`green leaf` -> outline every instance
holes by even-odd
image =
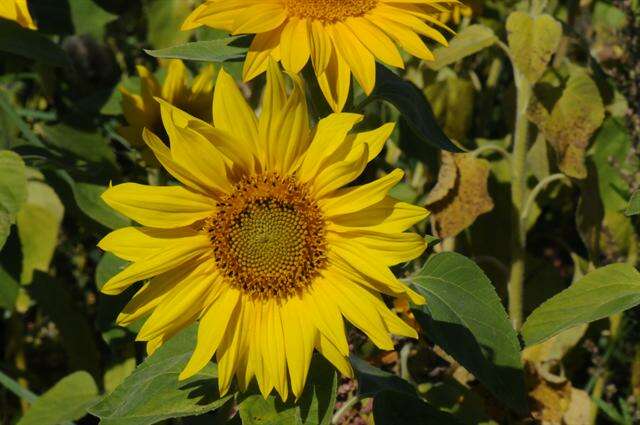
[[[509,15],[506,26],[508,33],[508,39],[511,55],[515,65],[519,70],[532,84],[538,81],[544,72],[552,56],[558,48],[562,37],[562,25],[550,15],[541,15],[534,17],[524,12],[516,11]]]
[[[19,283],[0,265],[0,309],[5,309],[9,311],[14,311],[16,301],[19,293],[20,287]]]
[[[457,62],[484,49],[493,45],[498,39],[491,28],[478,24],[467,26],[463,29],[450,41],[448,46],[435,49],[434,54],[436,58],[435,61],[427,62],[427,65],[434,70],[439,70],[449,65]]]
[[[21,157],[16,153],[9,151],[0,151],[0,209],[10,214],[16,214],[27,198],[27,182],[25,165]]]
[[[99,262],[96,268],[95,279],[97,288],[99,291],[109,279],[126,268],[129,262],[120,258],[109,252],[106,252]]]
[[[521,412],[526,411],[526,399],[519,344],[516,333],[513,328],[491,282],[474,262],[459,254],[447,252],[431,256],[421,271],[410,279],[415,287],[427,300],[426,305],[418,307],[414,311],[424,333],[470,372],[501,401],[514,410]]]
[[[27,186],[26,169],[22,158],[16,153],[9,151],[0,151],[0,250],[3,247],[10,233],[11,227],[15,219],[15,215],[19,211],[27,196]]]
[[[583,323],[587,323],[604,318],[628,309],[640,304],[640,274],[633,266],[626,264],[612,264],[593,271],[576,282],[572,286],[553,297],[537,308],[527,319],[522,328],[522,335],[527,346],[542,342],[564,330]]]
[[[70,153],[79,159],[92,163],[101,164],[110,167],[114,166],[116,162],[115,154],[113,150],[105,140],[99,133],[86,131],[78,129],[62,124],[51,126],[42,126],[41,130],[49,145],[64,152]]]
[[[22,27],[15,22],[0,18],[0,51],[9,53],[24,57],[49,65],[60,67],[66,67],[70,65],[67,57],[65,53],[61,48],[46,37],[36,31],[27,29]]]
[[[442,149],[454,152],[462,152],[462,150],[449,139],[438,124],[433,112],[424,94],[411,82],[404,80],[382,65],[376,63],[376,86],[370,97],[365,100],[364,105],[377,98],[386,101],[396,107],[411,130],[420,141]]]
[[[417,424],[458,425],[461,424],[455,417],[448,413],[441,411],[417,397],[394,391],[387,390],[380,393],[375,397],[373,405],[373,414],[376,425]]]
[[[92,377],[88,373],[80,371],[69,375],[62,379],[46,392],[39,397],[31,406],[23,417],[18,421],[18,425],[56,425],[65,422],[79,419],[86,415],[86,409],[96,402],[98,395],[98,389]]]
[[[69,358],[69,366],[75,370],[85,370],[89,372],[95,377],[99,377],[99,353],[95,341],[95,335],[87,316],[76,307],[76,302],[64,283],[44,273],[38,271],[34,273],[33,281],[27,288],[30,296],[34,299],[41,310],[56,326],[59,332],[61,342]]]
[[[190,3],[183,0],[146,0],[144,4],[148,21],[147,35],[147,39],[153,46],[162,47],[180,44],[187,42],[191,36],[191,32],[187,31],[181,31],[182,24],[187,17],[191,12],[192,7]]]
[[[241,37],[228,37],[228,38],[213,40],[192,42],[172,47],[156,50],[146,50],[144,51],[153,57],[167,59],[179,59],[197,61],[213,62],[218,63],[235,60],[243,58],[247,51],[247,47],[238,47],[230,45]]]
[[[169,340],[145,361],[110,394],[90,409],[90,413],[101,418],[101,425],[143,425],[152,424],[167,419],[201,414],[217,409],[234,395],[228,395],[221,398],[218,393],[217,370],[214,364],[210,364],[192,378],[180,382],[177,378],[188,361],[196,344],[197,326],[192,326]]]
[[[627,216],[631,216],[640,214],[640,189],[632,194],[630,201],[625,213]],[[0,246],[1,248],[1,243]]]
[[[269,396],[266,400],[259,394],[253,394],[243,399],[239,406],[239,410],[243,425],[330,425],[335,403],[337,386],[337,377],[334,369],[323,357],[315,355],[313,359],[309,371],[309,375],[305,389],[297,404],[290,401],[286,403],[282,402],[278,396]]]
[[[34,270],[47,272],[58,241],[58,234],[64,213],[64,207],[55,191],[43,182],[34,180],[29,182],[27,186],[28,198],[17,215],[17,221],[18,233],[22,247],[23,263],[21,283],[26,284],[31,282]]]
[[[410,395],[416,395],[415,387],[407,381],[392,373],[384,371],[371,365],[358,357],[351,355],[350,360],[355,372],[358,383],[358,394],[361,399],[371,397],[385,390],[391,390]]]
[[[103,40],[106,25],[117,18],[117,16],[107,12],[92,0],[69,0],[70,9],[72,22],[75,29],[75,33],[79,35],[84,34],[90,34],[98,40]]]
[[[73,191],[75,199],[80,209],[91,218],[110,229],[117,229],[131,225],[131,220],[116,212],[105,204],[101,197],[107,188],[103,186],[86,183],[76,182],[73,187]]]

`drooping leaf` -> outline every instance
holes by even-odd
[[[95,377],[99,377],[99,353],[95,342],[94,333],[87,316],[78,309],[70,292],[61,281],[37,270],[33,276],[33,280],[27,288],[31,297],[35,300],[39,307],[56,326],[59,332],[61,343],[69,359],[69,365],[72,370],[84,370],[89,372]]]
[[[436,60],[426,63],[429,67],[435,70],[439,70],[447,66],[457,62],[482,50],[493,45],[498,39],[492,29],[483,25],[478,24],[474,24],[463,29],[450,41],[448,46],[435,49],[434,53]]]
[[[494,205],[488,191],[488,181],[490,170],[490,164],[485,160],[476,158],[468,154],[453,154],[443,151],[442,155],[443,161],[438,178],[438,182],[424,203],[431,212],[439,237],[453,237],[472,225],[477,217],[492,210]]]
[[[241,59],[247,51],[247,47],[238,47],[231,44],[236,41],[241,37],[228,37],[228,38],[213,40],[192,42],[172,47],[165,48],[157,50],[144,50],[150,55],[157,58],[168,59],[177,59],[220,63],[223,62],[237,60]]]
[[[181,25],[190,13],[192,8],[190,3],[183,0],[146,0],[144,4],[148,21],[147,38],[150,43],[157,48],[161,48],[187,42],[191,36],[190,32],[180,30]]]
[[[398,110],[411,130],[421,142],[430,144],[435,147],[453,152],[462,152],[461,148],[452,142],[441,129],[425,96],[417,87],[410,82],[403,79],[382,65],[376,63],[376,86],[368,100],[379,99],[389,102]]]
[[[416,394],[414,386],[407,381],[392,373],[382,370],[371,365],[367,362],[355,356],[351,356],[350,360],[355,372],[358,383],[358,394],[360,398],[372,397],[381,392],[387,390],[407,394],[412,396]]]
[[[0,18],[0,51],[18,55],[39,62],[49,65],[59,67],[66,67],[70,64],[64,51],[56,44],[46,37],[36,31],[27,29],[12,21]]]
[[[626,310],[640,304],[640,274],[633,266],[626,264],[612,264],[593,271],[576,282],[572,286],[545,302],[528,317],[522,328],[522,333],[525,343],[529,346],[542,342],[564,330],[580,324],[592,322]]]
[[[640,191],[635,191],[637,192],[634,192],[629,202],[629,204],[627,208],[625,213],[627,216],[631,216],[640,214]]]
[[[526,410],[526,402],[519,343],[516,334],[498,297],[492,284],[476,264],[460,254],[446,252],[431,256],[421,271],[410,279],[416,289],[426,297],[427,303],[414,310],[417,319],[426,335],[443,349],[471,373],[500,400],[512,409],[522,412]]]
[[[234,395],[219,397],[216,366],[211,363],[193,377],[184,381],[179,381],[178,376],[188,361],[196,344],[197,326],[192,326],[173,337],[148,358],[110,394],[90,409],[90,413],[100,418],[102,425],[149,425],[167,419],[201,414],[217,409]]]
[[[506,26],[508,33],[508,41],[511,54],[516,66],[532,84],[538,81],[544,72],[552,56],[558,48],[562,35],[562,28],[560,23],[551,16],[543,14],[534,18],[525,12],[517,11],[509,15]]]
[[[53,387],[43,394],[32,404],[23,417],[18,421],[18,425],[56,425],[70,421],[77,420],[86,415],[86,409],[95,403],[98,397],[98,389],[92,377],[88,373],[81,371],[67,376],[54,385]]]
[[[17,215],[17,226],[22,248],[23,260],[21,283],[25,284],[31,282],[34,270],[47,272],[58,240],[58,233],[64,213],[64,207],[59,198],[52,188],[40,181],[33,180],[28,182],[27,189],[27,199]]]
[[[389,390],[385,390],[377,395],[374,400],[373,407],[373,414],[376,425],[417,424],[460,425],[461,423],[451,414],[441,411],[435,407],[415,396],[410,396],[404,393]]]
[[[314,356],[310,367],[308,380],[303,393],[298,402],[282,402],[279,397],[273,395],[265,399],[259,394],[248,395],[239,405],[240,416],[244,425],[329,425],[331,421],[336,397],[337,383],[337,377],[334,369],[322,356]]]

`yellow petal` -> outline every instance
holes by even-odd
[[[329,220],[327,226],[327,230],[335,232],[350,232],[356,230],[360,230],[389,233],[403,232],[428,217],[429,213],[426,209],[396,200],[390,197],[385,197],[383,200],[356,212],[333,216]]]
[[[316,349],[339,370],[342,375],[352,378],[354,376],[352,367],[346,356],[340,353],[338,349],[321,333],[318,333],[316,340]]]
[[[286,70],[292,73],[299,73],[308,61],[310,56],[310,49],[308,35],[308,23],[307,19],[291,18],[285,26],[282,32],[280,44],[280,51],[282,64]]]
[[[130,261],[139,261],[149,257],[155,254],[159,251],[182,243],[187,243],[195,237],[199,237],[198,233],[190,227],[171,229],[163,229],[144,227],[128,227],[112,231],[98,243],[98,247],[105,251],[110,252],[123,259]]]
[[[172,228],[190,225],[199,220],[212,216],[215,212],[215,200],[178,186],[169,186],[163,187],[149,186],[132,183],[124,183],[110,188],[102,194],[102,198],[107,204],[119,212],[145,226],[164,228]]]

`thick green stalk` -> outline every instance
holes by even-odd
[[[527,176],[526,167],[526,159],[528,148],[529,122],[527,116],[527,108],[531,99],[532,89],[531,85],[524,75],[514,66],[514,73],[517,91],[517,100],[516,123],[514,135],[514,144],[511,167],[512,177],[511,192],[512,198],[511,231],[512,235],[511,248],[512,259],[510,270],[510,277],[508,286],[509,298],[509,312],[513,326],[517,331],[521,327],[523,319],[523,297],[525,270],[526,246],[526,217],[522,217],[525,206],[527,192],[526,181]]]

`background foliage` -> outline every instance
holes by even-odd
[[[397,340],[396,351],[380,352],[357,331],[349,335],[357,380],[344,379],[320,358],[314,359],[306,392],[296,403],[249,393],[218,397],[215,363],[184,383],[176,380],[194,345],[194,328],[187,329],[148,358],[134,340],[139,324],[118,328],[113,321],[132,293],[109,297],[98,294],[100,287],[127,263],[96,248],[96,242],[110,230],[131,224],[102,203],[100,196],[110,181],[162,182],[165,177],[116,131],[123,123],[120,86],[139,92],[136,65],[145,64],[162,82],[168,58],[183,59],[193,74],[211,61],[238,78],[248,40],[206,29],[190,33],[177,30],[194,5],[188,0],[28,0],[39,31],[28,30],[0,18],[0,424],[102,423],[106,425],[169,423],[200,424],[335,424],[462,423],[630,424],[640,422],[640,274],[637,270],[640,202],[640,6],[636,0],[469,1],[470,10],[448,17],[457,34],[446,48],[437,47],[435,63],[411,61],[400,75],[380,66],[374,94],[353,93],[348,109],[367,113],[365,128],[392,120],[401,123],[383,153],[366,171],[368,178],[400,166],[408,176],[392,193],[400,200],[427,206],[433,216],[417,230],[428,237],[431,249],[424,257],[395,271],[429,300],[420,309],[397,302],[394,309],[422,333],[419,341]],[[325,115],[327,107],[313,86],[309,86],[314,112]],[[255,106],[261,94],[262,80],[242,88]]]

